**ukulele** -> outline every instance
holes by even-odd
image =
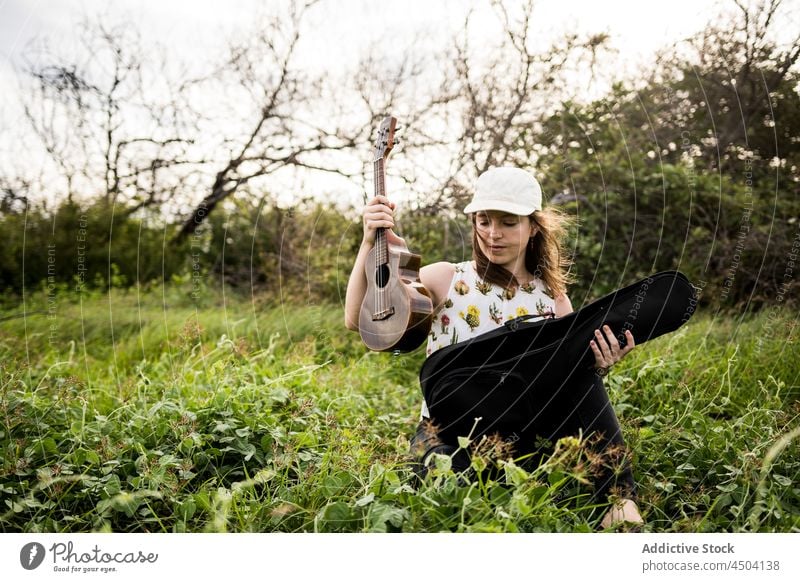
[[[368,286],[359,314],[359,330],[363,341],[370,350],[377,351],[409,352],[417,348],[426,338],[431,328],[433,307],[429,292],[419,281],[420,255],[411,253],[405,245],[388,244],[386,228],[377,228],[374,246],[367,257],[365,268]],[[384,166],[386,158],[393,147],[397,119],[388,115],[382,120],[375,146],[374,173],[375,194],[385,196]]]

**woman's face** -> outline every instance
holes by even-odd
[[[499,211],[490,211],[476,212],[475,225],[479,245],[483,253],[492,262],[502,265],[514,263],[520,255],[524,256],[529,240],[539,229],[528,216],[521,216]]]

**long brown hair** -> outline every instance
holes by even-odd
[[[525,252],[525,266],[528,272],[544,281],[554,298],[566,293],[567,286],[575,281],[569,269],[573,261],[564,252],[564,240],[572,219],[557,208],[549,207],[529,215],[530,220],[539,227],[535,236],[530,239]],[[473,230],[473,259],[476,263],[478,274],[486,281],[507,289],[519,287],[519,283],[515,276],[506,269],[490,261],[480,249],[476,225],[477,212],[471,215]]]

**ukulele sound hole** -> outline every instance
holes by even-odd
[[[379,288],[385,287],[388,282],[389,278],[389,269],[388,264],[384,264],[379,266],[376,270],[376,283]]]

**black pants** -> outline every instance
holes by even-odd
[[[545,456],[552,452],[552,445],[561,437],[583,435],[599,460],[593,472],[593,501],[602,502],[613,492],[627,498],[636,499],[636,491],[630,463],[618,420],[609,399],[601,377],[595,375],[591,382],[572,384],[569,389],[561,390],[557,398],[553,398],[529,424],[521,435],[499,435],[506,441],[514,444],[514,456],[531,455],[523,465],[534,466]],[[423,464],[432,453],[453,455],[452,468],[458,473],[470,467],[470,455],[463,449],[459,450],[457,442],[450,442],[431,427],[435,420],[422,419],[411,441],[410,452],[416,475],[423,479],[427,469]]]

